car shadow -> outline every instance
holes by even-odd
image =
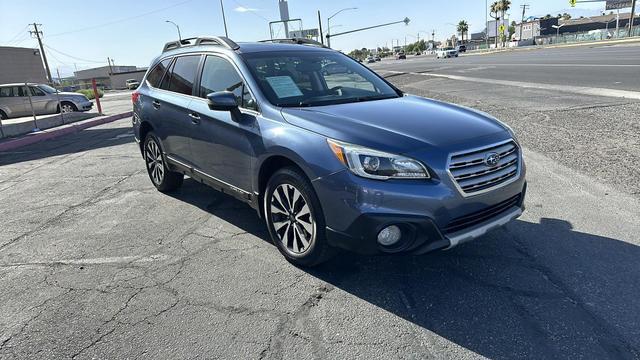
[[[640,325],[638,321],[640,285],[640,247],[611,238],[575,231],[569,222],[560,219],[542,218],[539,223],[516,220],[476,241],[451,250],[416,256],[361,256],[342,252],[332,260],[318,267],[302,270],[361,300],[365,301],[482,356],[501,359],[528,358],[638,358],[638,338],[632,334],[640,334]],[[249,206],[189,179],[173,197],[194,205],[266,241],[271,242],[263,223]]]
[[[77,133],[66,135],[60,137],[21,147],[8,151],[0,152],[0,166],[13,164],[22,162],[75,153],[130,143],[134,142],[133,134],[130,126],[120,128],[98,129],[91,128],[85,129]]]

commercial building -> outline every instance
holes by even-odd
[[[11,47],[0,47],[0,84],[5,83],[19,83],[26,82],[47,83],[47,75],[38,49],[31,48]]]
[[[109,89],[113,88],[110,76],[111,72],[116,73],[130,72],[138,70],[136,66],[103,66],[100,67],[76,71],[74,72],[75,78],[75,83],[82,88],[86,88],[90,87],[93,79],[95,79],[98,86]]]
[[[596,30],[608,30],[613,32],[616,27],[617,14],[616,13],[599,16],[585,17],[565,20],[560,18],[559,24],[563,26],[559,30],[560,34],[570,33],[585,32]],[[618,25],[621,30],[625,30],[627,28],[630,21],[631,13],[621,13],[619,16]],[[634,26],[640,25],[640,17],[636,16],[634,19]],[[554,28],[553,35],[557,34]]]
[[[553,27],[558,25],[559,18],[554,17],[548,18],[532,19],[528,21],[523,22],[515,25],[515,31],[513,35],[513,40],[518,40],[522,41],[531,40],[541,36],[554,35],[556,34],[556,29]]]

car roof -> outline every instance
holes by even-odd
[[[23,86],[26,84],[24,83],[8,83],[6,84],[0,84],[0,87],[17,86]],[[27,85],[40,85],[42,84],[34,83],[27,83]]]

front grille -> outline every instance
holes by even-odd
[[[509,140],[509,142],[494,146],[453,155],[450,160],[448,169],[454,181],[464,195],[471,195],[490,190],[508,182],[518,176],[519,172],[519,149],[515,142]],[[497,163],[488,165],[487,160],[491,155],[500,157]]]
[[[493,217],[510,208],[519,204],[521,195],[519,194],[504,201],[474,213],[453,219],[443,230],[445,234],[453,233],[464,229],[483,222]]]

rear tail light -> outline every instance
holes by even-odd
[[[133,92],[131,96],[132,102],[132,103],[136,104],[140,96],[140,93],[136,91],[134,92]]]

